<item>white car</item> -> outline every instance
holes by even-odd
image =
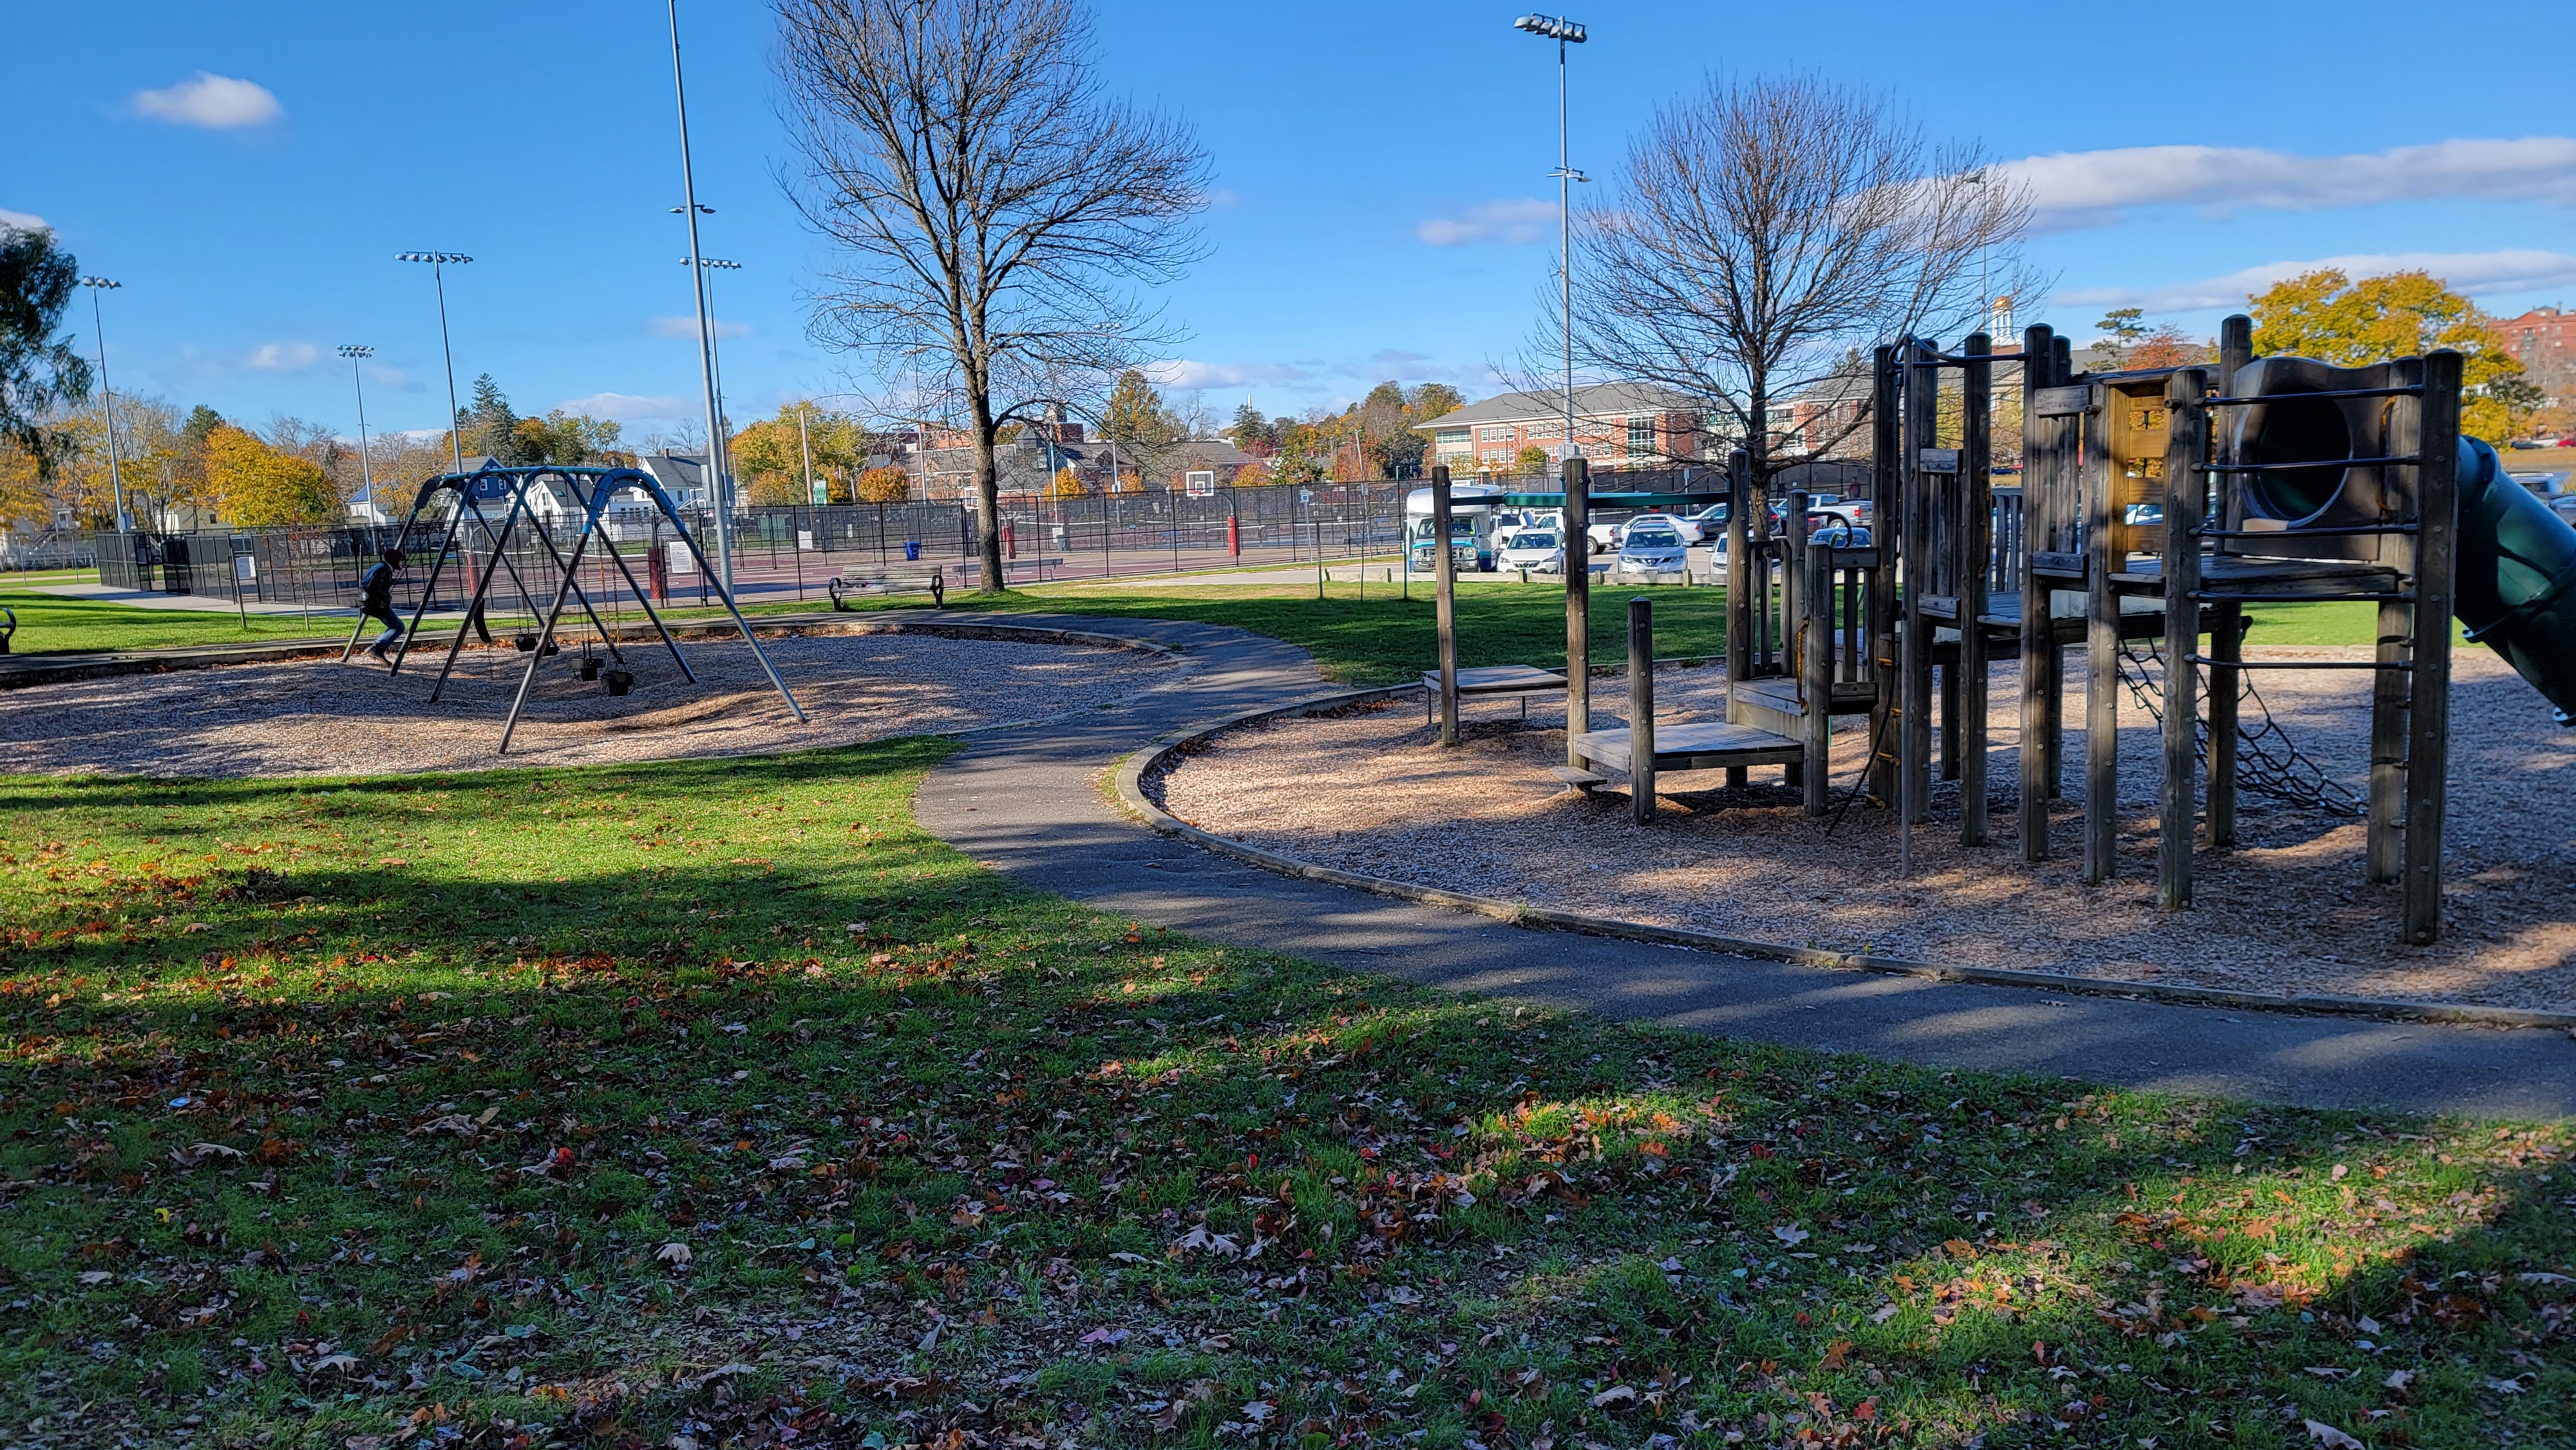
[[[1503,534],[1496,562],[1498,569],[1505,572],[1526,569],[1534,572],[1561,573],[1565,567],[1565,552],[1560,534],[1551,528],[1523,528]]]
[[[1696,519],[1658,512],[1636,516],[1627,522],[1628,529],[1666,527],[1679,534],[1686,545],[1696,545],[1703,541],[1703,525]]]

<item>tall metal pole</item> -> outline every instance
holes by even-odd
[[[808,417],[810,410],[810,401],[800,404],[798,416],[800,436],[800,452],[802,461],[807,501],[809,505],[819,505],[825,501],[815,497]]]
[[[1580,456],[1574,433],[1574,396],[1571,357],[1571,324],[1570,185],[1573,173],[1570,167],[1567,101],[1567,38],[1559,35],[1560,84],[1560,164],[1557,172],[1560,185],[1561,274],[1561,340],[1563,351],[1564,416],[1564,446],[1560,459]]]
[[[699,210],[695,198],[675,0],[667,0],[674,66],[674,81],[683,172],[684,212],[687,222],[690,267],[696,301],[708,437],[706,465],[710,493],[715,512],[718,572],[727,597],[732,598],[734,582],[730,502],[726,487],[725,450],[705,270],[701,262],[698,227]]]
[[[442,350],[445,366],[453,471],[462,475],[460,431],[456,421],[458,412],[449,328],[443,293],[443,265],[446,255],[433,253],[431,257],[442,332]]]
[[[92,290],[95,332],[99,358],[99,374],[111,465],[111,481],[119,533],[130,533],[132,528],[121,480],[121,468],[112,390],[109,386],[103,336],[103,315],[98,296],[105,290],[121,287],[121,283],[101,277],[83,277],[80,284]]]
[[[362,475],[366,501],[372,508],[376,502],[373,497],[371,457],[363,408],[363,383],[360,371],[360,360],[372,356],[375,349],[364,345],[341,345],[338,352],[352,362],[353,375],[361,440]]]

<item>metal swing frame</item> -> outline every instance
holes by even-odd
[[[496,753],[506,754],[523,714],[539,665],[550,654],[566,604],[575,598],[616,662],[625,662],[614,633],[604,625],[578,580],[578,570],[594,538],[604,534],[606,504],[618,493],[631,488],[649,498],[690,553],[770,681],[799,724],[809,719],[771,662],[665,489],[652,475],[640,469],[545,466],[507,468],[491,464],[472,474],[441,474],[422,483],[399,536],[407,538],[424,513],[448,493],[456,496],[437,552],[391,669],[398,674],[467,517],[474,521],[534,616],[540,611],[506,551],[523,517],[559,573],[558,587],[540,619],[536,639],[515,692]],[[560,482],[580,507],[581,525],[567,556],[529,504],[532,490],[547,482]],[[697,681],[663,618],[613,542],[606,550],[686,680]],[[479,504],[478,490],[496,481],[510,502],[496,531]],[[463,647],[465,628],[460,623],[429,697],[435,702],[452,672]],[[495,570],[483,570],[465,610],[468,621],[482,608],[496,578]]]

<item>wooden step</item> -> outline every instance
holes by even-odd
[[[1573,790],[1588,795],[1608,782],[1607,777],[1569,765],[1558,765],[1550,768],[1550,773]]]
[[[1654,765],[1657,772],[1800,763],[1806,752],[1802,740],[1755,727],[1709,722],[1659,723],[1655,732]],[[1623,728],[1589,732],[1573,737],[1572,753],[1598,768],[1622,772],[1631,769],[1630,731]]]

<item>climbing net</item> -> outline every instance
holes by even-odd
[[[2364,813],[2362,802],[2349,790],[2330,778],[2314,760],[2304,754],[2279,724],[2255,684],[2252,670],[2239,670],[2237,789],[2297,808],[2356,818]],[[2150,641],[2143,655],[2126,639],[2120,642],[2119,674],[2134,703],[2162,726],[2164,655],[2159,641]],[[2209,761],[2209,724],[2203,717],[2195,720],[2195,755],[2205,769]],[[2249,701],[2253,707],[2252,724],[2245,707]]]

